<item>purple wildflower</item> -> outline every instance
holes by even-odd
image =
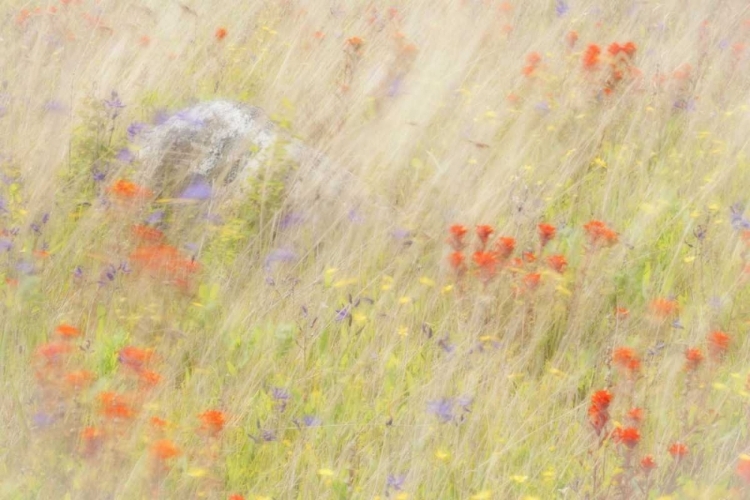
[[[134,154],[130,150],[129,148],[121,148],[116,155],[116,159],[122,162],[127,163],[132,163],[135,158]]]
[[[128,140],[132,142],[146,127],[145,123],[137,122],[133,122],[128,126],[127,130],[127,134]]]
[[[392,488],[396,491],[402,491],[405,482],[406,476],[404,475],[391,475],[393,474],[387,476],[387,488]]]
[[[0,251],[10,251],[13,245],[12,241],[8,239],[2,238],[0,238]]]
[[[210,185],[205,179],[200,178],[193,181],[181,194],[179,198],[183,199],[206,200],[211,198],[212,190]]]
[[[443,423],[453,420],[454,416],[453,411],[453,401],[446,398],[444,398],[439,400],[428,402],[428,412],[429,412],[437,416]]]
[[[315,416],[309,415],[305,415],[302,420],[306,427],[316,427],[321,425],[322,423],[321,419]]]
[[[118,94],[116,91],[112,91],[110,99],[105,99],[104,102],[105,106],[109,108],[114,110],[121,109],[125,107]]]
[[[561,17],[565,15],[569,10],[570,9],[568,4],[567,1],[563,0],[556,0],[555,5],[555,10],[558,17]]]

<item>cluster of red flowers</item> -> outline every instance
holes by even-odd
[[[613,357],[613,363],[619,368],[623,370],[631,377],[635,377],[639,372],[641,364],[639,357],[632,348],[626,347],[619,347],[614,350]]]
[[[526,65],[523,67],[522,72],[526,77],[532,76],[538,67],[542,60],[541,55],[537,52],[530,52],[526,57]]]
[[[588,410],[589,420],[597,435],[600,435],[610,418],[609,411],[609,407],[613,398],[612,393],[605,389],[594,392],[591,398],[591,404]]]
[[[640,74],[632,61],[637,50],[636,46],[631,40],[623,44],[615,42],[609,45],[607,49],[607,57],[609,72],[605,82],[604,93],[608,95],[612,93],[627,77]],[[582,56],[582,60],[583,68],[590,72],[597,70],[602,66],[601,63],[602,50],[600,46],[592,43],[588,45]]]
[[[591,248],[612,246],[618,242],[618,234],[603,222],[598,220],[591,220],[583,226],[587,234],[589,244]]]

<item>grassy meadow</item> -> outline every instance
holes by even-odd
[[[358,0],[2,0],[0,15],[0,499],[297,499],[464,500],[513,499],[750,499],[750,209],[750,160],[747,149],[750,120],[750,8],[742,1],[451,0],[378,2]],[[271,158],[238,198],[163,198],[138,178],[142,130],[197,102],[224,98],[262,107],[282,129],[329,157],[350,179],[343,187],[326,186],[325,175],[301,195],[291,196],[283,180],[295,166]]]

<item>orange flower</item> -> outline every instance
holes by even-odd
[[[214,35],[217,41],[221,41],[225,39],[228,33],[227,29],[224,27],[220,27],[218,28],[217,28]]]
[[[589,420],[597,435],[599,435],[609,420],[609,416],[608,409],[613,397],[613,395],[606,389],[604,390],[600,390],[594,393],[591,398],[591,405],[588,410]]]
[[[160,374],[154,371],[148,370],[144,370],[139,373],[139,378],[142,384],[147,387],[152,387],[156,386],[160,382],[162,378]]]
[[[149,349],[144,349],[133,346],[126,346],[119,351],[118,356],[118,360],[122,365],[139,373],[150,361],[153,355],[153,351]]]
[[[143,199],[151,197],[154,194],[149,189],[139,186],[133,182],[122,179],[120,179],[107,189],[108,192],[123,200]]]
[[[523,278],[523,282],[527,289],[532,290],[537,288],[541,280],[541,275],[538,273],[527,273]]]
[[[164,429],[167,425],[167,421],[159,417],[153,416],[149,421],[152,427],[153,427],[160,430]]]
[[[82,451],[85,456],[92,456],[100,449],[103,438],[103,432],[95,427],[88,426],[81,431]]]
[[[711,332],[708,337],[709,346],[709,350],[712,356],[717,359],[721,359],[726,353],[728,349],[730,341],[731,340],[729,335],[722,331],[718,331]]]
[[[66,384],[72,389],[77,390],[89,385],[95,378],[95,374],[87,370],[80,370],[66,374],[65,379]]]
[[[619,427],[615,429],[613,437],[615,441],[620,443],[631,449],[635,447],[638,443],[640,439],[640,433],[638,429],[634,427],[623,428]]]
[[[579,38],[579,36],[576,30],[572,30],[567,33],[566,37],[566,41],[569,46],[569,47],[573,48],[576,44]]]
[[[628,309],[623,307],[617,307],[615,310],[615,316],[620,319],[626,319],[629,315],[630,313]]]
[[[739,460],[736,469],[736,473],[739,478],[746,483],[750,485],[750,456],[742,455]]]
[[[159,460],[164,461],[179,456],[181,453],[180,449],[169,439],[161,439],[154,442],[151,448],[152,455]]]
[[[56,327],[55,333],[64,338],[69,339],[74,338],[80,335],[79,329],[71,325],[67,324],[61,324]]]
[[[153,227],[141,224],[138,224],[131,226],[131,233],[137,238],[142,241],[147,242],[161,242],[164,238],[164,233],[161,231]]]
[[[465,259],[465,257],[463,253],[459,251],[451,253],[449,257],[449,261],[451,266],[454,270],[459,271],[463,266]]]
[[[547,262],[550,268],[561,274],[564,273],[565,269],[568,264],[566,259],[564,255],[558,254],[556,255],[552,255],[547,258]]]
[[[245,499],[242,495],[238,494],[233,494],[228,497],[228,500],[245,500]]]
[[[461,250],[465,245],[464,239],[465,235],[468,231],[466,227],[460,224],[455,224],[450,226],[449,230],[450,236],[448,242],[456,251]]]
[[[656,468],[656,463],[652,455],[645,455],[640,462],[641,469],[648,475],[652,470]]]
[[[556,227],[550,224],[544,223],[538,224],[538,231],[542,247],[546,246],[546,244],[554,238],[556,234]]]
[[[353,48],[355,52],[359,51],[362,46],[363,46],[364,42],[362,38],[356,36],[348,38],[347,41],[347,45]]]
[[[198,416],[202,422],[201,429],[212,435],[216,435],[223,430],[225,423],[226,417],[224,413],[218,410],[208,410]]]
[[[644,416],[644,410],[639,407],[633,407],[628,411],[627,416],[630,420],[634,421],[636,424],[640,424],[643,420]]]
[[[495,244],[495,250],[499,258],[504,260],[509,257],[513,252],[515,248],[516,244],[516,240],[511,237],[500,237]]]
[[[684,444],[679,442],[675,442],[670,446],[668,450],[672,457],[678,460],[686,456],[689,452],[688,447]]]
[[[614,231],[606,226],[602,221],[596,220],[592,220],[583,226],[588,236],[589,242],[592,247],[597,245],[608,246],[614,245],[618,240],[618,234]]]
[[[99,399],[101,404],[101,413],[107,418],[114,420],[126,420],[131,418],[135,415],[135,411],[131,407],[128,401],[124,396],[111,392],[104,392],[99,395]]]
[[[601,48],[595,44],[590,44],[587,48],[583,56],[583,64],[585,69],[590,70],[595,69],[599,62],[599,56],[601,52]]]
[[[658,298],[651,301],[649,308],[654,315],[660,318],[665,318],[674,314],[678,311],[678,305],[676,300],[672,299]]]
[[[477,225],[476,228],[476,233],[479,238],[483,248],[486,245],[489,238],[494,232],[493,226],[487,225]]]
[[[640,361],[634,350],[628,347],[619,347],[614,350],[613,359],[614,364],[623,369],[627,370],[631,375],[637,373],[640,368]]]
[[[536,261],[537,259],[536,255],[533,252],[529,251],[524,251],[522,255],[524,261],[528,263],[532,263]]]
[[[626,44],[620,46],[620,50],[626,54],[629,58],[632,58],[635,53],[637,49],[636,45],[631,41],[629,41],[625,43]]]
[[[39,346],[36,351],[37,356],[41,357],[46,361],[48,365],[59,364],[62,360],[62,356],[70,352],[72,348],[67,344],[54,342],[50,342]]]
[[[473,253],[473,260],[480,269],[480,279],[486,283],[496,274],[497,256],[492,252],[482,251],[478,251]]]
[[[702,353],[699,348],[688,348],[685,353],[686,359],[686,364],[685,369],[688,371],[693,371],[697,369],[703,361],[704,357]]]

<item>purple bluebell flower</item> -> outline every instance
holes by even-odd
[[[13,245],[12,241],[8,239],[4,238],[0,238],[0,251],[6,251],[4,252],[10,251]]]
[[[264,267],[268,270],[270,270],[271,265],[276,262],[287,263],[293,262],[297,260],[298,256],[292,249],[286,248],[282,248],[271,251],[266,258],[264,263]]]
[[[396,491],[402,491],[405,483],[406,477],[405,475],[394,475],[392,474],[387,476],[387,488],[392,488]]]
[[[730,218],[733,229],[737,230],[741,230],[750,229],[750,221],[744,218],[744,205],[740,202],[735,202],[730,208]]]
[[[289,213],[284,216],[281,221],[279,225],[281,230],[291,227],[300,225],[304,223],[304,216],[299,213]]]
[[[210,199],[212,194],[212,189],[209,183],[204,179],[200,178],[195,180],[180,194],[179,198],[183,199],[204,200]]]
[[[346,320],[346,319],[351,317],[349,306],[345,306],[340,309],[337,309],[335,318],[334,318],[336,322],[340,322]]]
[[[34,426],[39,428],[43,428],[48,427],[53,424],[57,420],[54,416],[43,412],[39,412],[33,415],[33,420]]]
[[[145,220],[146,224],[150,224],[153,225],[158,223],[162,221],[164,217],[165,213],[163,210],[159,210],[152,212]]]
[[[115,110],[121,109],[125,107],[118,94],[116,91],[112,91],[111,94],[110,99],[105,99],[104,101],[105,107]]]
[[[15,266],[16,270],[23,274],[28,275],[32,275],[35,271],[34,264],[28,261],[20,261]]]
[[[555,5],[555,10],[558,17],[561,17],[565,15],[570,9],[569,5],[568,5],[567,1],[563,0],[556,0]]]
[[[321,425],[322,423],[321,419],[315,416],[309,415],[305,415],[302,420],[305,426],[308,427],[316,427]]]
[[[116,155],[116,159],[124,163],[131,163],[135,160],[135,155],[131,152],[129,148],[123,148],[118,151]]]
[[[132,142],[147,126],[143,123],[137,121],[130,124],[127,129],[127,134],[128,140]]]
[[[79,279],[83,277],[84,272],[82,267],[80,266],[76,266],[73,272],[74,278]]]
[[[428,402],[427,407],[429,412],[435,415],[443,422],[448,422],[454,419],[453,408],[453,401],[444,397],[443,399]]]

